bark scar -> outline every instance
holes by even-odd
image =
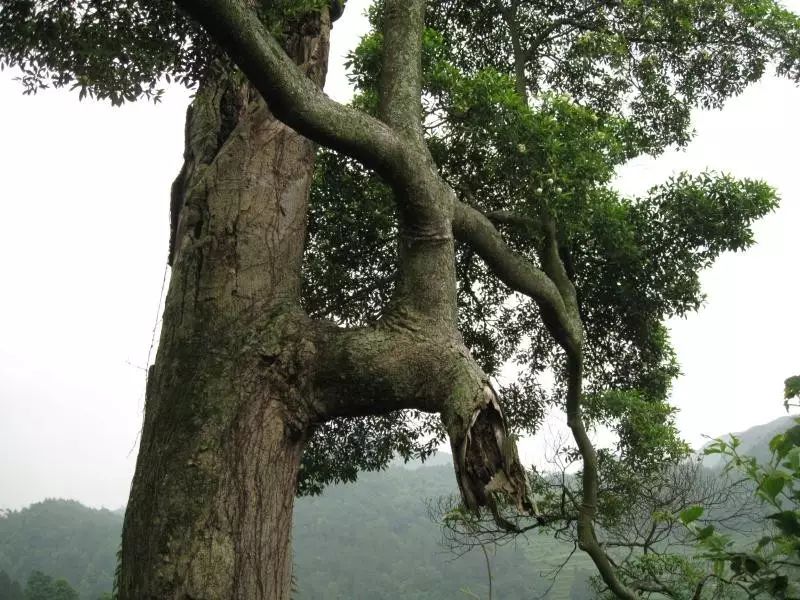
[[[463,437],[457,445],[456,474],[464,502],[470,510],[477,511],[482,507],[488,507],[497,520],[505,520],[500,517],[497,504],[498,497],[504,497],[520,512],[536,515],[537,511],[530,492],[524,468],[520,464],[514,441],[508,434],[502,411],[495,392],[487,381],[483,387],[477,408],[473,411]]]

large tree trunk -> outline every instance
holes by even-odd
[[[440,413],[452,443],[457,482],[470,509],[496,505],[496,496],[504,496],[522,509],[530,509],[526,479],[495,394],[456,331],[455,269],[451,223],[455,195],[439,176],[421,135],[419,101],[423,2],[394,1],[386,12],[384,72],[399,84],[384,86],[383,121],[364,125],[395,150],[379,165],[392,184],[400,214],[399,274],[393,301],[377,325],[349,330],[310,320],[300,309],[299,288],[308,199],[315,147],[278,121],[242,76],[218,64],[200,89],[187,117],[185,164],[173,188],[172,275],[156,364],[150,372],[139,457],[124,525],[119,590],[121,600],[188,599],[286,600],[291,587],[291,515],[303,446],[315,425],[334,418],[380,414],[407,408]],[[283,118],[301,108],[310,97],[316,106],[332,106],[318,90],[324,80],[330,22],[327,8],[287,28],[284,47],[309,78],[301,77],[279,49],[272,48],[291,98],[275,98],[270,82],[256,69],[249,77]],[[324,141],[342,126],[341,114],[357,114],[338,106],[307,131]],[[255,13],[208,1],[201,6],[232,9],[208,21],[209,27],[232,15],[246,19],[235,31],[262,26]],[[271,40],[255,34],[242,58],[256,58]],[[199,5],[181,2],[187,10]]]
[[[296,312],[309,190],[316,146],[275,119],[241,75],[218,64],[200,89],[187,114],[185,164],[173,188],[173,233],[169,258],[173,266],[156,365],[150,370],[140,449],[123,531],[119,597],[124,600],[165,599],[288,599],[292,561],[290,537],[297,474],[310,423],[301,400],[304,394],[302,333],[305,318]],[[330,22],[325,10],[322,15],[305,20],[286,40],[287,51],[319,86],[324,80]]]

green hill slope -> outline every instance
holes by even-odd
[[[428,519],[424,500],[454,492],[454,476],[445,454],[437,459],[438,466],[394,466],[385,472],[364,474],[356,484],[329,487],[323,496],[298,499],[295,512],[294,549],[298,600],[345,599],[445,600],[461,598],[488,598],[488,578],[484,556],[478,549],[459,559],[441,549],[439,528]],[[80,592],[82,600],[93,600],[111,588],[122,519],[120,513],[90,509],[74,501],[48,500],[0,517],[0,569],[23,585],[33,569],[67,581]],[[514,546],[504,547],[490,557],[494,582],[494,599],[526,599],[545,593],[551,581],[543,575],[559,565],[571,549],[547,537],[534,535]],[[552,600],[586,600],[590,598],[584,582],[591,569],[582,556],[570,564],[545,598]]]
[[[488,579],[485,558],[479,549],[459,558],[444,552],[439,544],[439,528],[427,518],[424,499],[454,493],[455,485],[452,466],[443,465],[410,469],[392,468],[382,473],[364,474],[356,485],[330,487],[321,497],[300,499],[296,506],[294,543],[298,600],[327,599],[381,600],[386,599],[439,600],[476,597],[461,591],[464,587],[480,598],[488,598]],[[557,568],[572,548],[545,536],[529,535],[527,539],[499,549],[490,559],[494,581],[494,599],[525,599],[541,596],[552,582],[541,574]],[[546,598],[550,600],[581,600],[590,598],[584,583],[591,566],[581,556],[565,570]]]
[[[484,557],[479,549],[457,559],[439,546],[440,530],[428,518],[424,500],[455,493],[455,480],[448,454],[439,454],[426,465],[396,463],[384,473],[364,473],[356,484],[329,487],[321,497],[297,499],[295,514],[294,545],[297,600],[383,600],[446,600],[462,598],[488,598],[488,576]],[[111,589],[123,513],[91,509],[71,500],[47,500],[20,511],[0,511],[0,570],[23,585],[33,569],[67,581],[80,592],[82,600],[94,600]],[[495,599],[512,600],[541,597],[550,588],[545,600],[587,600],[591,598],[586,581],[594,571],[588,559],[578,551],[551,587],[550,575],[564,560],[573,548],[541,535],[531,535],[490,555]],[[771,437],[791,425],[789,417],[751,428],[740,434],[743,452],[759,455]]]
[[[107,510],[91,509],[71,500],[46,500],[19,511],[11,511],[0,519],[0,571],[4,571],[13,579],[24,585],[31,571],[38,570],[56,578],[64,578],[87,600],[93,600],[111,588],[122,521],[122,517]]]

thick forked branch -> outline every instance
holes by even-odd
[[[402,315],[403,322],[420,316],[451,328],[455,326],[456,293],[451,226],[452,192],[440,178],[424,144],[408,143],[415,138],[407,133],[420,130],[420,60],[424,7],[424,0],[387,1],[387,38],[400,49],[401,57],[387,51],[382,86],[385,99],[381,104],[386,123],[330,99],[303,75],[260,21],[254,10],[241,0],[176,0],[177,4],[200,23],[229,54],[263,96],[276,117],[311,140],[345,153],[378,172],[393,187],[401,215],[401,267],[393,307],[393,315]]]
[[[487,505],[495,512],[494,494],[502,494],[509,498],[521,512],[535,513],[530,499],[526,475],[520,463],[513,438],[509,436],[499,401],[488,379],[460,340],[445,330],[438,334],[427,330],[401,331],[383,326],[346,330],[318,322],[315,349],[319,354],[314,361],[312,412],[319,423],[333,418],[383,414],[394,410],[409,409],[439,413],[450,438],[457,480],[465,504],[473,511]]]
[[[384,7],[384,50],[379,89],[380,117],[403,139],[409,159],[402,172],[402,177],[391,181],[399,212],[398,279],[391,305],[384,317],[406,325],[424,320],[431,327],[455,334],[457,321],[456,282],[454,262],[454,245],[451,226],[454,193],[440,176],[423,140],[421,117],[422,69],[421,58],[424,23],[425,0],[386,0]]]
[[[510,287],[532,297],[541,307],[545,323],[580,371],[582,332],[573,297],[556,271],[543,272],[511,252],[489,221],[480,213],[455,202],[454,192],[440,178],[420,138],[420,51],[424,0],[388,0],[385,36],[393,51],[386,53],[381,91],[381,114],[383,122],[331,100],[301,72],[259,20],[253,9],[238,0],[175,0],[179,6],[201,23],[230,55],[263,96],[276,117],[310,139],[350,155],[383,176],[394,188],[401,214],[400,273],[394,305],[412,316],[404,325],[413,324],[420,317],[451,340],[455,327],[455,281],[451,219],[461,238],[467,240]],[[366,337],[356,340],[362,331],[337,332],[319,346],[332,355],[316,360],[315,411],[320,422],[338,416],[384,413],[402,408],[439,411],[450,435],[461,493],[470,509],[493,504],[492,494],[499,491],[512,497],[521,509],[533,510],[528,500],[526,480],[493,390],[465,350],[456,352],[439,338],[428,352],[419,352],[422,341],[418,335],[403,352],[400,331],[390,326],[366,331]],[[581,510],[582,545],[592,556],[609,586],[622,598],[636,598],[619,592],[619,586],[607,557],[595,540],[592,522],[594,508],[590,493]],[[591,450],[580,417],[580,385],[567,413],[585,459],[583,440]],[[426,372],[437,374],[427,388],[408,378]],[[438,358],[441,363],[426,368],[413,362],[421,355]],[[450,348],[451,360],[443,360],[442,347]]]
[[[198,21],[227,52],[268,102],[272,113],[280,120],[311,140],[340,151],[355,158],[391,181],[397,181],[398,167],[408,161],[402,141],[391,128],[382,122],[360,111],[336,102],[328,97],[312,82],[307,79],[261,22],[253,9],[241,0],[174,0],[191,17]]]

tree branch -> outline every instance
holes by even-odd
[[[567,355],[567,396],[566,401],[567,421],[583,460],[583,493],[578,509],[577,531],[579,547],[590,556],[604,581],[618,598],[625,600],[637,600],[638,595],[617,578],[614,566],[596,538],[594,522],[598,493],[598,474],[597,455],[585,429],[581,413],[583,362],[582,348],[583,334],[575,289],[567,273],[558,251],[555,221],[544,207],[542,211],[542,221],[545,238],[539,252],[544,271],[540,270],[511,251],[485,215],[458,201],[455,212],[454,229],[456,236],[470,244],[487,263],[496,275],[510,287],[533,298],[539,306],[546,326]]]
[[[414,141],[415,146],[420,149],[424,146],[421,125],[421,113],[422,69],[421,60],[424,23],[425,0],[386,0],[384,11],[384,51],[379,89],[380,103],[379,110],[380,118],[396,131],[401,132]]]
[[[439,412],[450,439],[457,479],[464,503],[473,511],[485,506],[494,509],[494,493],[506,495],[520,512],[534,513],[525,472],[519,460],[513,439],[508,433],[499,400],[488,379],[461,342],[448,331],[439,332],[426,328],[397,330],[386,326],[346,330],[318,322],[313,344],[307,351],[314,353],[310,407],[312,421],[323,422],[334,418],[382,414],[401,409],[414,409],[429,412]]]
[[[206,29],[220,46],[224,48],[269,104],[270,109],[277,118],[310,139],[353,157],[391,181],[396,181],[399,170],[408,157],[402,142],[391,128],[381,121],[353,108],[338,103],[328,97],[311,81],[307,79],[261,22],[254,10],[239,0],[175,0],[176,4]],[[329,19],[327,10],[323,10],[323,19]]]
[[[463,203],[456,201],[453,227],[456,237],[470,246],[480,255],[494,273],[509,287],[534,299],[542,311],[544,321],[560,345],[572,353],[579,353],[582,342],[582,334],[580,323],[574,322],[559,289],[551,278],[524,258],[514,253],[503,240],[500,234],[485,215]]]
[[[540,257],[544,271],[557,287],[562,298],[571,323],[580,327],[581,319],[578,308],[577,296],[575,288],[567,272],[559,252],[555,221],[545,206],[542,211],[541,219],[545,238],[540,251]]]

